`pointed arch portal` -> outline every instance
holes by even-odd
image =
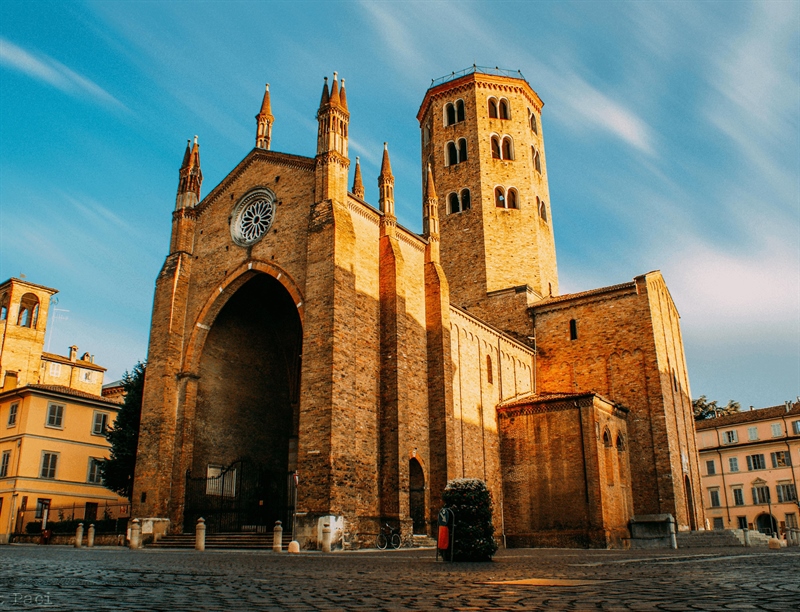
[[[270,275],[260,273],[243,283],[222,308],[211,326],[200,356],[196,412],[192,442],[192,456],[187,481],[183,531],[192,531],[198,516],[204,516],[209,531],[271,531],[277,519],[290,526],[293,495],[291,474],[296,468],[300,366],[302,325],[294,300],[282,284]]]

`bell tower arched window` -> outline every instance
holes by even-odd
[[[513,142],[510,136],[505,136],[502,141],[502,159],[507,160],[514,160],[513,149]]]
[[[497,159],[502,159],[500,140],[499,136],[492,136],[491,143],[492,154],[492,158]]]
[[[458,140],[458,159],[459,163],[467,160],[467,140],[463,138]]]
[[[471,197],[469,189],[463,189],[461,192],[461,207],[462,211],[469,210],[471,206]]]
[[[498,106],[498,114],[500,119],[506,120],[510,119],[510,109],[508,101],[505,99],[501,99]]]
[[[489,98],[488,103],[488,108],[489,118],[498,118],[498,109],[497,100],[494,98]]]
[[[507,193],[506,200],[507,208],[512,209],[518,209],[518,194],[516,189],[510,188]]]
[[[455,143],[451,141],[447,144],[446,161],[446,165],[449,166],[454,165],[458,163],[458,152]]]
[[[31,328],[36,328],[38,322],[39,306],[39,301],[37,296],[32,293],[27,293],[22,296],[20,303],[19,312],[17,323],[19,326]]]
[[[452,103],[448,103],[445,108],[445,121],[447,126],[452,125],[456,122],[456,111],[454,106]]]
[[[449,194],[448,198],[449,210],[449,214],[452,214],[460,212],[459,198],[457,193],[454,192]]]
[[[502,187],[495,187],[495,201],[496,207],[501,208],[506,208],[506,200],[504,190]]]
[[[465,120],[465,105],[463,100],[459,99],[456,103],[456,122],[460,122]]]

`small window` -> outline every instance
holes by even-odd
[[[518,192],[512,188],[508,190],[507,197],[507,208],[512,209],[519,209],[518,196]]]
[[[772,437],[781,437],[783,434],[783,430],[780,423],[775,423],[771,425],[771,429]]]
[[[738,506],[742,506],[745,504],[744,499],[743,489],[739,488],[732,489],[734,501],[734,505]]]
[[[81,380],[84,382],[91,383],[93,380],[93,373],[91,370],[83,369],[81,371]]]
[[[766,469],[766,465],[765,458],[763,454],[754,454],[746,457],[748,469],[749,471],[760,470]]]
[[[747,529],[748,527],[747,517],[745,516],[738,516],[737,519],[737,525],[739,529]]]
[[[93,458],[89,458],[89,464],[88,469],[87,482],[91,483],[100,484],[103,482],[101,469],[102,461],[101,459]]]
[[[537,197],[537,203],[539,215],[542,220],[546,223],[548,219],[547,216],[547,210],[545,202]]]
[[[8,476],[10,462],[11,450],[4,450],[0,459],[0,478],[4,478]]]
[[[736,430],[731,430],[723,432],[723,440],[725,444],[732,444],[738,442],[738,434]]]
[[[454,193],[450,193],[448,197],[449,209],[450,214],[454,214],[460,212],[459,199],[457,193],[453,192]]]
[[[108,414],[101,412],[95,412],[93,418],[92,435],[105,435],[107,429],[108,421]]]
[[[729,471],[732,472],[738,472],[739,470],[738,462],[738,458],[734,457],[733,458],[729,458]]]
[[[605,447],[610,448],[612,447],[611,439],[611,435],[608,429],[606,428],[603,433],[603,443]]]
[[[39,301],[37,296],[32,293],[27,293],[22,296],[20,303],[20,307],[17,324],[22,327],[37,328],[39,309]]]
[[[19,403],[15,402],[10,405],[9,411],[9,415],[7,425],[8,427],[12,427],[16,425],[17,421]]]
[[[453,104],[447,104],[445,108],[446,118],[446,126],[453,125],[456,121],[456,113],[455,108]]]
[[[467,143],[466,139],[461,138],[458,142],[458,161],[459,163],[463,162],[467,160]]]
[[[620,435],[618,435],[616,441],[616,445],[617,451],[622,452],[626,450],[624,438]]]
[[[55,377],[59,377],[61,373],[61,364],[56,362],[52,362],[50,363],[49,372],[50,376]]]
[[[463,100],[458,100],[456,103],[456,121],[461,122],[465,120],[465,106]]]
[[[772,467],[774,468],[791,467],[791,457],[788,451],[778,451],[770,453],[771,457]]]
[[[493,98],[488,99],[488,106],[489,118],[498,118],[498,111],[497,100]]]
[[[748,430],[748,440],[752,440],[751,441],[760,439],[759,438],[758,433],[758,428],[756,427],[749,427]]]
[[[714,517],[713,520],[713,529],[716,530],[723,530],[724,528],[724,522],[722,517]]]
[[[498,136],[493,136],[491,140],[492,158],[497,159],[501,159],[501,151],[500,140]]]
[[[800,435],[800,420],[798,420],[792,422],[792,429],[794,434],[796,435]]]
[[[507,100],[503,99],[499,101],[498,110],[499,118],[505,120],[510,119],[510,110],[509,105]]]
[[[577,323],[575,319],[571,319],[569,323],[570,339],[571,340],[575,340],[578,338],[577,329]]]
[[[446,161],[446,165],[449,166],[454,165],[458,163],[458,152],[455,143],[451,141],[447,145]]]
[[[8,315],[8,311],[9,297],[7,292],[0,297],[0,320],[6,320]]]
[[[469,189],[463,189],[461,192],[461,207],[462,211],[470,210],[471,205],[471,197]]]
[[[53,452],[48,452],[46,451],[42,453],[42,460],[40,473],[40,477],[46,479],[54,479],[56,476],[56,470],[58,458],[58,454]]]
[[[780,503],[784,503],[797,501],[797,493],[795,484],[791,483],[784,484],[780,484],[776,485],[778,502]]]
[[[487,381],[489,384],[493,384],[493,373],[492,360],[491,355],[487,354],[486,356],[487,372]]]
[[[768,486],[760,486],[758,487],[753,487],[752,489],[753,503],[757,505],[760,504],[767,504],[771,502],[771,498],[770,491]]]
[[[502,187],[495,187],[495,201],[496,207],[501,208],[506,208],[506,202],[504,190]]]
[[[533,132],[538,134],[538,126],[536,116],[533,112],[531,112],[530,117],[530,127]]]
[[[502,139],[502,159],[507,160],[514,160],[513,147],[513,140],[507,136]]]
[[[715,467],[715,461],[713,460],[708,460],[707,462],[706,460],[707,470],[707,474],[710,475],[714,475],[716,474]]]
[[[48,412],[46,424],[47,427],[63,429],[63,424],[64,406],[57,404],[50,404],[48,408]]]
[[[533,156],[535,171],[540,174],[542,173],[541,166],[541,162],[540,155],[538,151],[534,150]]]
[[[46,510],[49,510],[51,501],[50,499],[37,498],[37,503],[35,511],[35,519],[42,519]]]
[[[797,529],[798,527],[798,521],[797,514],[793,513],[788,513],[785,515],[786,521],[786,525],[788,528]]]

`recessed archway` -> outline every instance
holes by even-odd
[[[299,385],[302,326],[294,299],[280,282],[270,275],[259,273],[242,284],[220,310],[209,330],[199,359],[197,396],[190,468],[187,478],[184,530],[190,530],[199,515],[203,515],[210,531],[255,530],[269,532],[277,519],[289,524],[292,497],[290,476],[296,467]]]
[[[777,534],[778,530],[777,522],[774,517],[767,513],[762,513],[756,517],[756,527],[759,532],[769,535]]]
[[[427,534],[427,528],[425,506],[425,478],[423,469],[419,462],[416,458],[411,458],[409,462],[409,514],[413,523],[413,534]]]

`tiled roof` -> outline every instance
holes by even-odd
[[[597,393],[589,391],[584,392],[570,393],[541,393],[537,394],[533,393],[526,394],[506,401],[498,404],[497,408],[508,408],[518,406],[557,401],[572,400],[591,396],[595,396],[610,404],[615,403]]]
[[[65,395],[96,401],[100,401],[109,404],[114,403],[101,396],[82,391],[61,385],[28,384],[28,385],[4,392],[4,393],[21,392],[27,389],[50,392]]]
[[[695,426],[696,430],[702,430],[711,429],[717,427],[729,426],[758,421],[779,418],[786,415],[795,416],[800,416],[800,402],[796,402],[792,404],[792,408],[787,413],[785,405],[776,406],[736,413],[715,418],[696,421]]]
[[[542,306],[546,306],[576,299],[609,293],[621,290],[631,289],[635,289],[636,285],[636,281],[631,281],[625,283],[586,291],[572,294],[566,294],[558,296],[546,298],[532,305],[531,308],[537,308]]]
[[[106,371],[106,368],[103,367],[88,361],[81,360],[71,361],[68,357],[46,352],[42,352],[42,359],[44,360],[51,361],[97,371]]]

